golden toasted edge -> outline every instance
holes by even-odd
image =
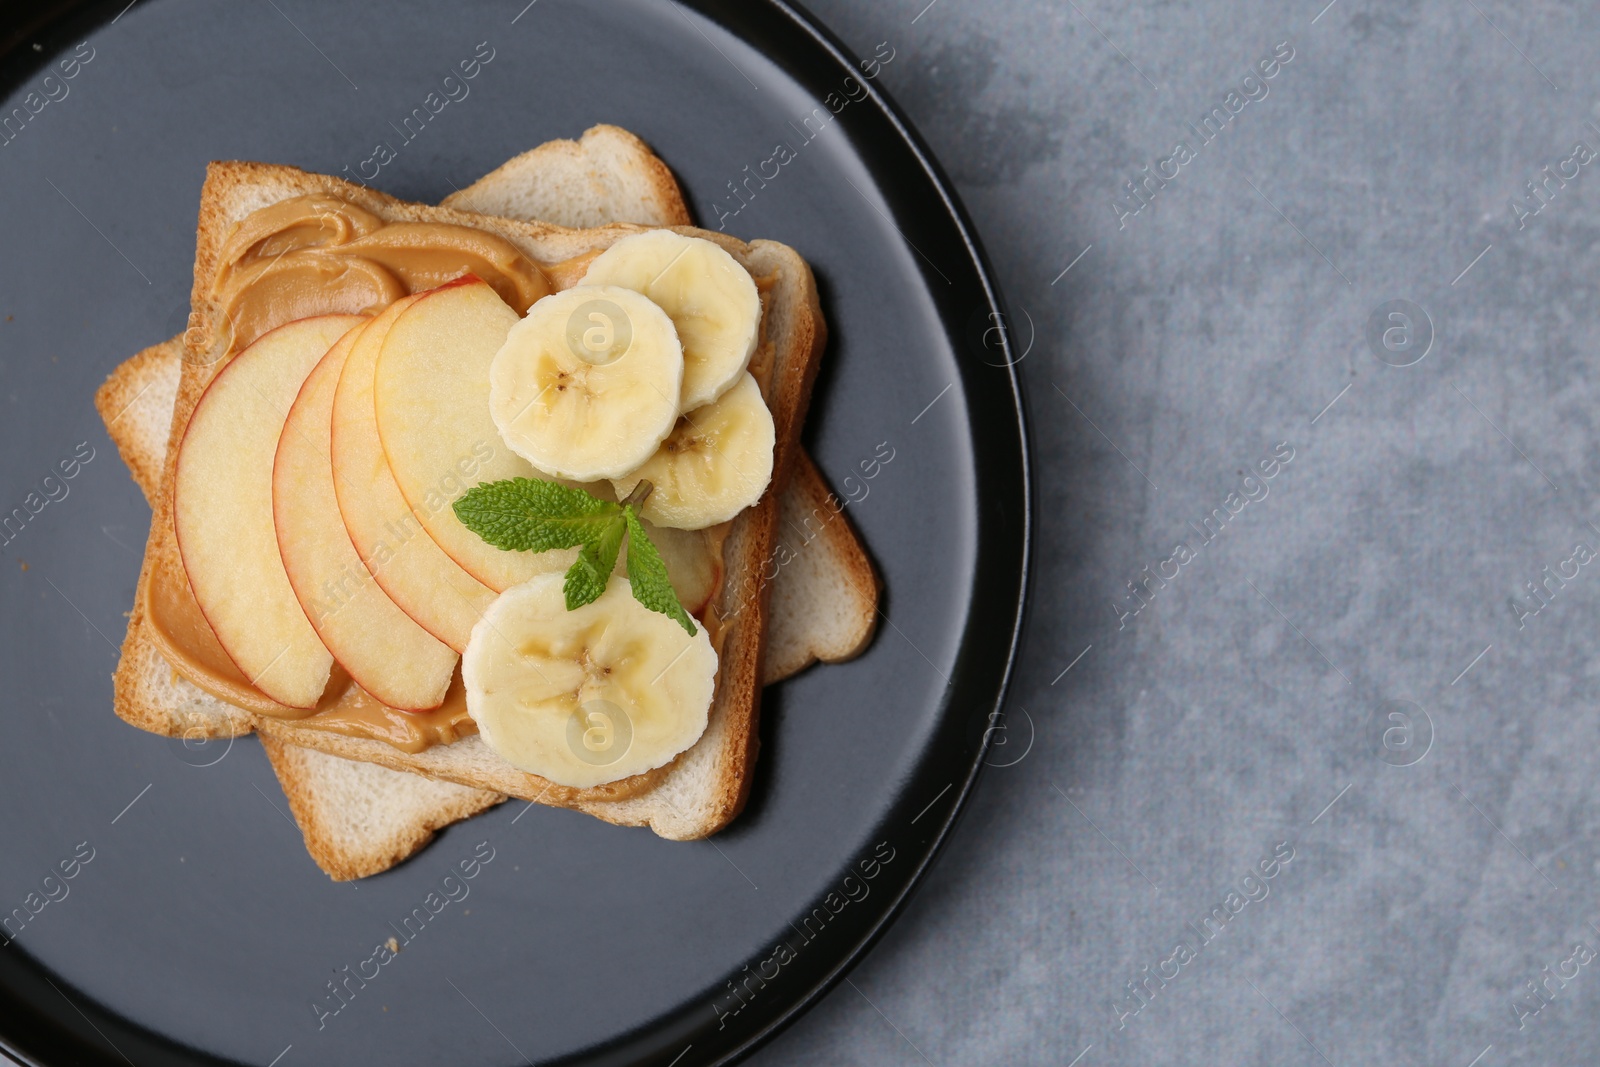
[[[817,656],[822,662],[839,663],[856,657],[870,644],[877,630],[879,617],[878,606],[883,588],[882,580],[851,520],[841,510],[824,529],[824,535],[832,547],[835,567],[846,575],[848,584],[855,595],[856,621],[849,633],[831,648],[817,649]],[[808,454],[801,451],[795,481],[804,481],[804,495],[814,502],[814,507],[835,508],[837,501],[820,470]]]
[[[769,405],[774,412],[777,433],[773,483],[750,522],[750,542],[741,558],[747,567],[764,567],[775,551],[779,496],[790,480],[813,387],[828,338],[813,271],[795,250],[774,241],[755,241],[751,246],[754,273],[759,276],[771,269],[790,284],[779,288],[788,300],[774,299],[768,329],[790,334],[788,344],[779,346],[794,366],[776,365]],[[745,634],[747,653],[740,665],[740,683],[748,691],[748,714],[734,718],[732,742],[721,749],[722,763],[718,800],[698,826],[657,826],[653,819],[652,828],[679,839],[707,836],[726,826],[745,807],[752,781],[751,769],[758,751],[759,698],[763,680],[762,661],[766,636],[765,618],[770,597],[771,580],[762,580],[744,606],[749,611],[744,624],[755,632]]]

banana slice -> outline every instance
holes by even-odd
[[[753,377],[747,372],[718,401],[686,413],[654,455],[626,477],[612,481],[618,497],[626,497],[641,479],[648,479],[654,486],[640,513],[655,525],[688,530],[702,529],[729,520],[761,498],[772,477],[776,425]]]
[[[491,416],[509,448],[546,474],[585,482],[623,476],[651,456],[676,421],[684,367],[683,352],[670,317],[646,297],[627,288],[579,286],[541,299],[511,330],[489,367]]]
[[[746,369],[757,343],[761,313],[760,299],[752,277],[727,251],[708,239],[683,236],[663,228],[623,238],[593,261],[584,277],[583,285],[617,285],[640,292],[664,309],[674,323],[684,351],[685,367],[680,407],[685,412],[714,401],[735,384]]]
[[[578,789],[606,784],[659,767],[695,743],[706,729],[718,662],[704,626],[692,637],[666,616],[651,611],[634,599],[628,580],[614,576],[598,601],[569,612],[565,605],[562,575],[548,573],[505,591],[488,609],[475,628],[462,662],[467,708],[489,747],[517,768]]]

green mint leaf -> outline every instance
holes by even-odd
[[[578,558],[567,572],[563,586],[568,611],[596,601],[605,591],[616,564],[626,526],[621,515],[611,520],[598,539],[585,544],[580,551]]]
[[[669,579],[666,567],[658,551],[646,534],[632,506],[623,507],[628,536],[627,573],[635,598],[648,609],[664,614],[676,621],[692,636],[697,632],[693,622],[679,601]]]
[[[452,505],[458,520],[488,543],[503,550],[539,552],[588,544],[598,540],[621,516],[621,506],[597,498],[583,490],[548,481],[519,478],[476,485]]]
[[[565,575],[563,589],[568,611],[594,602],[606,591],[626,534],[628,543],[627,572],[634,596],[644,607],[671,617],[692,636],[698,631],[673,590],[663,559],[644,530],[633,505],[603,501],[584,490],[542,480],[519,478],[476,485],[452,505],[458,520],[488,543],[503,550],[540,552],[579,546],[580,553]]]

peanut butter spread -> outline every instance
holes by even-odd
[[[299,720],[302,725],[348,736],[382,740],[412,754],[437,744],[447,744],[478,731],[468,713],[459,668],[440,708],[422,712],[407,712],[387,707],[357,686],[337,664],[318,708],[309,711],[280,705],[255,688],[227,654],[203,615],[183,572],[156,566],[146,587],[145,612],[154,644],[175,671],[205,692],[237,707],[274,717]]]
[[[429,222],[388,222],[373,213],[332,195],[312,194],[286,200],[254,212],[239,223],[222,248],[212,293],[227,321],[233,325],[231,351],[236,352],[273,327],[308,316],[334,313],[374,314],[404,295],[431,289],[470,272],[483,279],[519,314],[552,290],[544,271],[506,239],[468,226]]]
[[[431,289],[468,273],[483,279],[519,314],[548,293],[577,284],[596,252],[553,264],[537,264],[504,238],[466,225],[428,222],[392,222],[331,194],[312,194],[283,201],[256,211],[239,222],[224,244],[211,294],[233,330],[221,365],[267,331],[298,318],[335,313],[375,314],[402,296]],[[212,696],[243,709],[348,736],[380,740],[413,754],[478,732],[467,710],[459,667],[441,707],[416,713],[387,707],[356,685],[336,663],[320,704],[313,710],[285,707],[263,694],[233,662],[209,626],[175,555],[154,561],[142,606],[155,646],[178,674]],[[716,614],[716,592],[698,613],[719,653],[728,627]],[[702,532],[706,552],[720,562],[731,523]],[[750,366],[765,390],[770,376],[770,353],[764,344]],[[718,565],[716,583],[719,590],[726,579]],[[764,299],[772,280],[760,279]]]

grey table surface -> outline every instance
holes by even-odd
[[[1005,737],[947,851],[902,919],[849,979],[753,1062],[896,1064],[1543,1064],[1595,1062],[1600,805],[1595,802],[1600,585],[1585,562],[1599,544],[1595,254],[1600,215],[1590,150],[1600,149],[1600,13],[1590,4],[1486,0],[1151,4],[812,0],[811,9],[862,55],[888,40],[899,54],[881,77],[943,162],[976,222],[1010,301],[1030,406],[1039,489],[1036,586]]]

